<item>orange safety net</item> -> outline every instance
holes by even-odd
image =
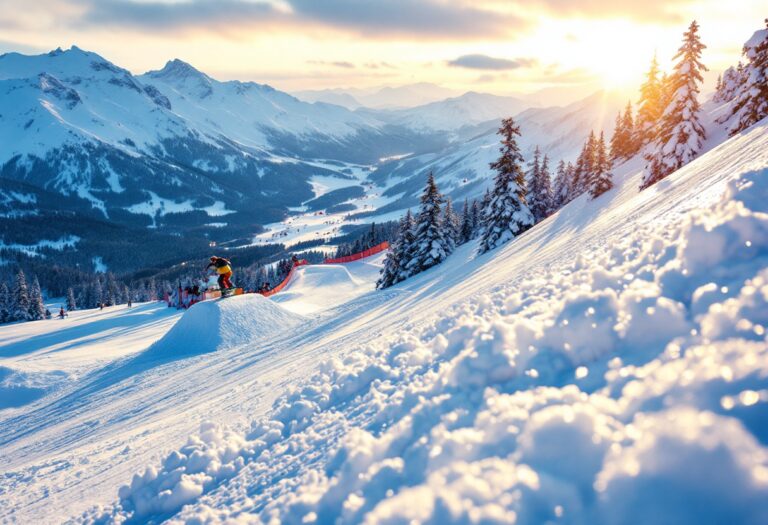
[[[389,242],[386,241],[378,245],[358,253],[338,258],[333,258],[325,259],[324,264],[336,264],[352,262],[363,259],[382,252],[389,248]]]
[[[297,267],[301,266],[308,265],[308,260],[303,259],[296,262],[292,265],[291,269],[285,279],[275,287],[268,291],[264,291],[256,292],[261,294],[265,297],[269,297],[278,293],[284,289],[290,281],[294,274]]]

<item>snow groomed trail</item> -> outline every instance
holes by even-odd
[[[768,523],[768,347],[765,336],[768,312],[768,126],[766,122],[721,145],[646,192],[638,193],[640,163],[616,169],[617,188],[592,203],[583,197],[503,248],[477,258],[472,244],[461,247],[442,265],[383,292],[357,290],[338,302],[319,282],[354,283],[357,270],[329,268],[326,282],[310,267],[301,269],[273,305],[305,318],[291,330],[193,355],[154,355],[148,350],[92,372],[55,395],[0,415],[1,520],[54,523],[69,515],[75,522],[266,523],[626,523],[740,523]],[[301,303],[310,288],[330,297],[324,305]]]

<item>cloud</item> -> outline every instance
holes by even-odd
[[[523,67],[531,67],[537,62],[532,59],[517,59],[513,60],[498,58],[480,54],[468,54],[447,62],[449,66],[466,68],[470,69],[491,70],[508,70],[517,69]]]
[[[83,27],[101,26],[128,27],[143,29],[211,29],[222,31],[271,26],[328,27],[352,32],[367,37],[376,37],[397,35],[423,38],[486,38],[496,36],[509,36],[511,31],[527,26],[527,22],[516,16],[483,7],[468,6],[455,2],[436,0],[286,0],[279,4],[266,0],[189,0],[169,2],[164,0],[73,0],[85,7],[85,12],[78,22]]]
[[[175,2],[157,1],[138,2],[130,0],[81,0],[86,9],[82,17],[76,23],[84,27],[103,26],[125,26],[134,28],[157,29],[165,28],[172,29],[181,29],[193,27],[212,27],[219,29],[257,23],[263,24],[278,23],[287,20],[287,14],[279,9],[273,4],[261,1],[254,2],[243,0],[194,0]]]
[[[368,34],[405,34],[421,36],[476,37],[484,37],[506,35],[509,31],[527,25],[522,19],[509,14],[505,14],[482,7],[470,7],[457,2],[445,2],[433,0],[288,0],[295,13],[305,19]]]
[[[353,69],[357,67],[353,63],[346,61],[329,61],[315,60],[311,60],[306,62],[312,65],[329,66],[347,69]]]
[[[680,9],[697,3],[693,0],[645,0],[641,2],[636,0],[537,0],[538,4],[548,9],[552,14],[560,17],[574,15],[582,15],[594,18],[630,17],[637,20],[656,22],[679,23],[682,18]]]
[[[29,45],[23,43],[12,41],[0,40],[0,54],[8,52],[15,52],[27,54],[41,54],[50,51],[41,47]]]

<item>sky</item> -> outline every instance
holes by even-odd
[[[766,0],[243,0],[0,0],[0,52],[40,53],[73,45],[92,51],[137,74],[162,67],[167,60],[179,57],[219,80],[253,80],[291,91],[340,87],[363,89],[428,81],[461,92],[472,90],[500,94],[530,93],[546,88],[599,87],[635,91],[655,52],[663,68],[669,69],[683,33],[693,18],[699,22],[705,49],[704,62],[711,69],[708,80],[739,59],[742,44],[764,24]]]

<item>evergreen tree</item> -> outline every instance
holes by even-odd
[[[482,222],[482,218],[481,205],[477,200],[473,200],[471,208],[472,224],[472,239],[476,238],[480,228]]]
[[[534,173],[528,193],[528,204],[534,218],[535,222],[539,222],[549,216],[554,211],[553,194],[551,184],[551,176],[549,172],[549,161],[546,154],[540,164],[535,168]]]
[[[675,58],[679,60],[669,80],[669,87],[672,97],[663,115],[656,141],[656,149],[646,156],[648,163],[640,189],[649,187],[691,161],[698,153],[705,138],[705,131],[700,122],[700,106],[698,101],[699,85],[703,80],[701,72],[707,70],[700,60],[702,50],[706,47],[700,41],[698,33],[699,26],[694,20],[684,35],[684,41]]]
[[[655,139],[655,129],[660,120],[664,108],[662,100],[663,96],[662,89],[662,82],[656,56],[654,55],[650,68],[646,76],[646,80],[642,85],[640,91],[640,97],[635,124],[635,135],[634,140],[639,148],[651,142]]]
[[[623,126],[623,116],[620,110],[615,119],[614,131],[610,143],[610,154],[612,159],[617,160],[622,158],[624,153],[624,144],[625,136]]]
[[[640,146],[635,139],[635,124],[633,116],[632,103],[628,101],[622,121],[622,128],[624,136],[624,142],[622,150],[623,158],[628,159],[637,154]]]
[[[77,304],[75,298],[73,289],[71,287],[67,289],[66,303],[66,307],[67,311],[73,311],[77,309]]]
[[[743,83],[735,100],[732,112],[734,122],[729,130],[732,135],[750,127],[768,115],[768,17],[766,21],[766,29],[757,32],[744,47],[743,53],[749,61],[742,74]]]
[[[607,151],[603,133],[601,132],[599,140],[597,144],[597,152],[594,171],[592,178],[591,177],[590,193],[593,199],[598,197],[613,187],[612,175],[611,170],[612,169],[611,162]]]
[[[590,186],[590,180],[593,174],[597,148],[597,141],[594,131],[591,131],[589,136],[583,147],[574,167],[571,185],[569,189],[569,202],[589,190]]]
[[[460,245],[468,242],[474,237],[474,230],[472,212],[468,200],[465,199],[462,211],[460,234]]]
[[[482,218],[485,214],[487,209],[489,208],[492,197],[491,193],[490,188],[486,188],[486,190],[481,201],[480,208],[480,219],[482,223]]]
[[[444,261],[452,251],[453,246],[443,220],[442,206],[444,199],[437,187],[432,173],[430,173],[424,191],[420,200],[421,206],[419,214],[416,220],[415,235],[412,254],[407,262],[407,271],[412,275],[422,272]]]
[[[502,126],[498,132],[502,137],[499,159],[489,166],[496,171],[491,199],[484,211],[480,249],[480,253],[484,253],[508,241],[534,225],[534,219],[526,201],[525,177],[521,165],[523,159],[515,137],[520,135],[520,130],[512,118],[502,120]]]
[[[45,307],[42,295],[42,291],[38,279],[35,277],[32,282],[32,284],[29,289],[29,316],[30,320],[40,320],[45,318]]]
[[[103,302],[103,289],[101,284],[100,279],[96,278],[93,282],[90,293],[91,303],[92,307],[99,307]]]
[[[448,196],[445,200],[444,214],[443,221],[446,231],[446,235],[451,244],[451,250],[452,252],[456,245],[460,243],[461,223],[461,219],[453,208],[452,200]]]
[[[740,61],[736,67],[730,67],[721,75],[718,87],[713,98],[714,101],[720,103],[727,103],[732,101],[738,96],[746,82],[746,77],[743,63]],[[732,112],[726,115],[726,120],[732,116]]]
[[[567,177],[565,161],[561,160],[558,164],[556,173],[556,177],[553,192],[553,211],[562,207],[568,200],[568,196],[569,182]]]
[[[416,249],[416,222],[409,208],[400,227],[400,236],[399,251],[397,255],[400,265],[398,276],[395,282],[400,282],[410,277],[411,272],[407,265],[414,257]]]
[[[23,271],[19,270],[15,278],[11,294],[11,310],[10,321],[26,321],[30,320],[30,300],[27,282]]]
[[[10,321],[11,319],[12,304],[10,292],[6,283],[2,282],[0,285],[0,323],[5,323]]]
[[[407,278],[408,274],[405,268],[407,264],[413,240],[413,229],[414,225],[412,216],[409,209],[401,220],[399,224],[397,236],[387,253],[380,277],[376,284],[377,289],[382,289],[387,288]]]

